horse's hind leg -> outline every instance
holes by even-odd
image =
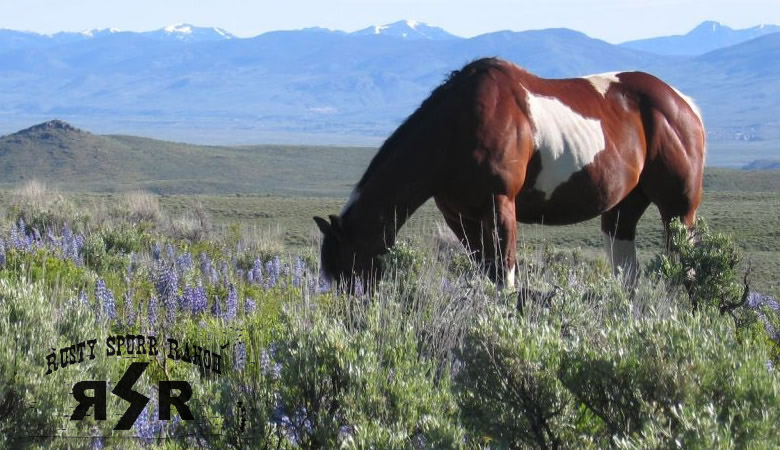
[[[601,216],[601,226],[607,258],[613,269],[613,273],[617,274],[620,268],[629,280],[634,280],[638,272],[638,263],[636,255],[636,225],[650,203],[650,199],[637,187],[624,199],[614,207]]]

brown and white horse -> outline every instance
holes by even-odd
[[[665,228],[675,216],[692,228],[702,193],[702,179],[705,156],[705,133],[699,110],[690,99],[652,75],[640,72],[623,72],[568,79],[542,79],[502,59],[479,59],[452,73],[384,143],[368,167],[340,215],[330,215],[330,220],[314,217],[324,236],[321,251],[322,275],[338,282],[348,282],[356,275],[365,281],[381,275],[380,256],[394,244],[398,230],[412,213],[432,196],[448,225],[477,260],[484,262],[490,276],[499,283],[511,288],[515,282],[516,223],[571,224],[600,215],[607,254],[614,267],[636,271],[635,231],[637,222],[651,202],[659,209]]]

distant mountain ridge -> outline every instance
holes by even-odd
[[[712,157],[723,143],[749,143],[755,151],[778,152],[780,137],[780,76],[780,33],[772,33],[693,57],[663,55],[612,44],[566,28],[519,32],[500,31],[463,39],[438,28],[409,20],[348,33],[319,28],[265,33],[251,38],[238,38],[223,30],[182,24],[142,33],[111,30],[49,35],[0,30],[0,133],[9,132],[55,116],[103,133],[119,132],[181,141],[220,144],[248,144],[262,142],[321,144],[378,145],[452,71],[477,58],[491,56],[503,57],[541,76],[559,78],[614,71],[643,70],[655,74],[695,99],[705,115]],[[735,156],[731,151],[728,164],[737,165],[773,156],[769,153]]]
[[[705,21],[685,35],[667,36],[625,42],[619,45],[624,47],[658,54],[667,55],[695,56],[726,47],[739,44],[768,34],[780,32],[780,25],[761,25],[749,28],[736,30],[714,21]]]

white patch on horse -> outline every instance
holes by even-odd
[[[351,194],[340,215],[343,217],[346,213],[354,204],[358,199],[360,195],[360,193],[357,187],[356,187]]]
[[[614,273],[617,273],[618,268],[622,268],[625,273],[633,277],[638,267],[635,242],[631,240],[614,239],[607,233],[602,232],[606,252],[608,261],[612,266]]]
[[[506,271],[506,275],[504,287],[509,290],[514,290],[515,288],[515,270],[516,268],[514,264],[510,269]]]
[[[700,108],[698,106],[695,102],[693,98],[688,96],[684,94],[676,88],[672,86],[670,86],[689,106],[693,111],[698,118],[701,124],[703,125],[703,120]]]
[[[575,173],[594,161],[596,155],[605,149],[605,138],[600,120],[584,117],[556,98],[540,96],[527,92],[527,100],[530,114],[535,130],[534,138],[536,149],[541,158],[541,169],[534,187],[544,193],[545,199],[549,198],[557,187],[565,182]]]
[[[596,74],[583,77],[585,79],[590,82],[593,87],[603,98],[606,94],[610,87],[614,83],[618,83],[621,81],[617,78],[618,72],[609,72],[611,73]]]

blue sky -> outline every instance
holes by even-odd
[[[79,31],[98,28],[115,28],[132,31],[147,31],[178,23],[221,27],[241,37],[253,36],[267,31],[318,26],[348,31],[403,19],[411,19],[442,27],[455,34],[468,37],[487,32],[507,29],[516,31],[555,27],[565,27],[582,31],[593,37],[615,42],[660,35],[685,33],[703,20],[715,20],[737,29],[764,23],[780,24],[780,0],[549,0],[520,1],[502,0],[252,0],[0,0],[0,27],[49,33],[60,31]]]

